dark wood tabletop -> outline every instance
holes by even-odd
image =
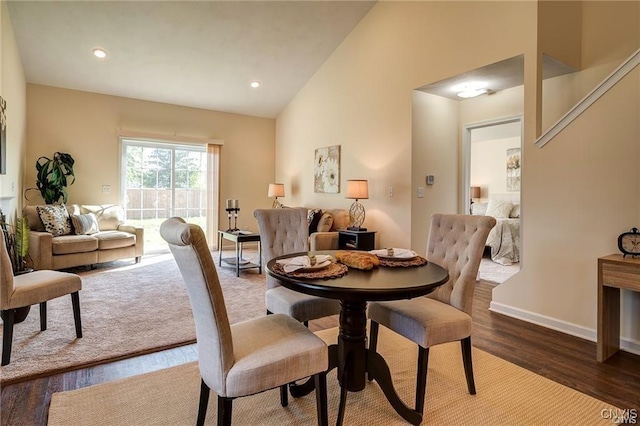
[[[347,274],[339,278],[325,279],[313,279],[297,277],[274,272],[273,266],[277,260],[292,257],[311,254],[335,254],[335,251],[308,252],[284,255],[268,261],[267,268],[268,273],[279,280],[286,287],[296,291],[311,295],[342,300],[377,301],[407,299],[427,294],[448,280],[447,270],[436,264],[430,262],[423,266],[409,267],[377,267],[370,270],[361,270],[350,268]]]

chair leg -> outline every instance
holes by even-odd
[[[373,352],[376,352],[377,346],[377,341],[379,328],[379,324],[376,322],[372,320],[371,323],[369,341],[369,350]],[[368,373],[368,380],[372,382],[373,378],[370,373],[369,375]]]
[[[201,378],[201,387],[200,392],[198,413],[197,420],[197,426],[203,426],[205,421],[208,403],[209,399],[210,389]]]
[[[141,256],[136,256],[135,258],[135,262],[136,264],[140,263],[141,259]]]
[[[42,302],[39,304],[40,318],[40,323],[41,331],[45,331],[47,328],[47,302],[45,301],[46,302]]]
[[[424,348],[418,345],[418,356],[417,377],[415,397],[416,397],[415,404],[415,411],[416,411],[422,414],[424,410],[424,403],[426,392],[428,366],[429,348]]]
[[[232,398],[222,397],[218,396],[218,423],[217,421],[218,426],[230,426],[232,418]]]
[[[79,294],[77,291],[71,294],[75,326],[77,338],[82,338],[82,329],[80,309]]]
[[[12,341],[14,324],[15,316],[15,309],[2,310],[3,326],[3,348],[1,366],[8,365],[10,362],[10,358],[12,346]]]
[[[470,336],[461,340],[461,346],[466,379],[468,387],[468,390],[471,395],[475,395],[476,391],[473,372],[472,359],[472,353],[471,338]]]
[[[284,407],[288,406],[288,385],[285,384],[280,386],[280,394],[281,406]]]
[[[321,372],[314,376],[316,391],[317,418],[319,426],[328,426],[328,414],[327,391],[326,372]]]

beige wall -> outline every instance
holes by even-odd
[[[370,199],[365,202],[369,214],[365,225],[378,231],[378,245],[404,245],[423,251],[425,234],[423,211],[457,211],[462,204],[459,183],[453,196],[448,190],[428,200],[416,200],[415,191],[427,172],[415,169],[422,160],[411,155],[422,155],[425,161],[443,157],[445,187],[462,176],[459,139],[447,143],[451,134],[443,134],[443,150],[418,152],[412,145],[412,100],[417,87],[519,54],[525,54],[524,86],[509,106],[495,105],[495,111],[482,110],[460,117],[461,124],[520,114],[524,114],[522,197],[523,219],[523,271],[495,290],[494,298],[512,310],[531,314],[528,320],[550,319],[546,324],[590,338],[595,327],[596,257],[615,251],[616,236],[640,220],[639,179],[636,167],[621,184],[620,167],[638,159],[638,81],[631,78],[607,96],[600,106],[593,106],[581,120],[541,150],[534,145],[542,124],[541,54],[538,44],[538,32],[553,32],[555,25],[538,25],[536,2],[380,2],[375,6],[277,119],[276,176],[293,190],[292,205],[346,206],[350,203],[339,195],[321,195],[312,193],[312,151],[319,146],[342,144],[342,180],[352,177],[369,178],[371,186]],[[588,68],[613,61],[609,55],[595,59],[597,46],[629,45],[628,37],[637,45],[638,2],[617,3],[609,10],[609,2],[586,2],[581,10],[581,63]],[[638,339],[638,330],[630,330],[630,318],[638,316],[638,304],[625,295],[625,335]],[[564,39],[540,33],[540,39],[562,43]],[[385,196],[389,185],[396,189],[393,199]],[[433,129],[413,127],[413,131],[427,132]],[[574,32],[569,44],[577,44]],[[619,93],[626,88],[634,95]],[[560,47],[557,52],[572,52]],[[448,174],[455,169],[457,178]],[[450,197],[459,197],[456,205]]]
[[[342,184],[349,178],[370,179],[370,198],[363,202],[367,211],[366,227],[377,231],[377,246],[414,246],[412,236],[412,201],[416,200],[412,164],[412,90],[428,83],[510,57],[535,50],[536,4],[528,2],[379,2],[366,16],[277,119],[277,141],[276,178],[285,184],[291,196],[286,204],[325,207],[349,207],[350,201],[344,199],[344,192],[334,195],[313,193],[313,150],[318,147],[337,144],[342,146]],[[455,160],[444,173],[453,173],[456,177],[437,179],[433,189],[443,189],[442,197],[429,201],[429,209],[456,211],[458,198],[457,155],[448,155],[458,150],[456,139],[446,155],[448,161]],[[391,199],[387,194],[389,186],[394,186],[394,195]],[[423,251],[423,243],[418,243],[415,247]]]
[[[636,69],[568,127],[541,149],[532,144],[525,144],[523,166],[522,272],[494,290],[492,308],[586,338],[595,339],[597,303],[597,257],[617,252],[617,235],[640,223],[640,172],[634,165],[640,158],[640,127],[640,70]],[[544,82],[544,117],[545,126],[552,123],[550,116],[563,114],[567,108],[593,89],[596,84],[640,46],[640,2],[584,2],[582,12],[582,63],[585,70],[565,77]],[[622,330],[623,342],[629,350],[640,351],[640,327],[637,322],[640,312],[640,294],[622,292]]]
[[[521,139],[517,137],[477,141],[471,143],[470,180],[470,186],[480,186],[482,191],[482,198],[489,199],[495,194],[503,194],[507,193],[507,175],[506,162],[508,149],[521,147]],[[515,196],[520,194],[517,192],[511,192]]]
[[[140,132],[162,135],[219,139],[224,141],[221,158],[220,199],[221,199],[220,224],[223,229],[227,228],[224,200],[231,198],[239,199],[241,208],[238,226],[258,230],[251,212],[256,208],[269,206],[272,202],[267,197],[268,183],[273,181],[275,120],[205,110],[29,84],[27,89],[28,109],[28,142],[26,156],[26,187],[35,186],[35,162],[40,155],[51,156],[55,151],[68,152],[75,158],[76,182],[68,188],[69,203],[120,203],[120,149],[119,132]],[[34,191],[29,193],[30,204],[42,202],[39,193]],[[104,184],[111,186],[111,194],[102,194],[101,189]]]
[[[0,33],[1,38],[0,63],[0,94],[7,103],[6,117],[7,121],[7,175],[0,175],[0,205],[10,221],[15,217],[15,212],[20,210],[22,206],[21,189],[25,163],[24,158],[26,147],[26,84],[25,77],[6,3],[2,1],[0,5],[0,20],[1,24]]]

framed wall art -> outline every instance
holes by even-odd
[[[507,191],[520,191],[521,173],[521,148],[511,148],[507,150],[506,170],[507,174],[506,181]]]
[[[314,192],[319,193],[340,193],[340,145],[335,145],[316,149],[314,159]]]

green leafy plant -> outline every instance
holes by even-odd
[[[75,182],[75,177],[73,167],[75,162],[71,155],[67,153],[55,152],[52,159],[45,156],[40,156],[36,162],[36,169],[37,173],[36,182],[36,188],[28,188],[25,192],[25,198],[28,191],[38,189],[46,204],[53,204],[57,202],[62,198],[63,203],[67,201],[67,187]]]
[[[29,228],[28,221],[26,217],[16,219],[16,225],[11,225],[6,222],[6,217],[0,208],[0,227],[3,231],[6,245],[12,265],[14,275],[27,269],[25,259],[27,258],[29,251]]]

